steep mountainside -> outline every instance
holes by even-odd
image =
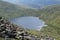
[[[30,30],[28,31],[35,35],[38,35],[39,36],[41,32],[41,36],[43,33],[43,35],[47,35],[51,36],[57,40],[60,40],[60,5],[49,6],[45,8],[37,10],[38,9],[23,8],[25,7],[16,6],[16,5],[5,2],[0,1],[0,16],[3,16],[9,19],[10,19],[21,16],[36,16],[45,21],[48,26],[47,27],[43,27],[40,32],[36,31],[32,30],[34,31],[30,31]]]

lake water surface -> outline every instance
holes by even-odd
[[[27,16],[23,17],[19,17],[11,20],[11,22],[20,26],[22,26],[29,29],[39,30],[40,29],[45,25],[45,22],[40,19],[37,17],[30,16]]]

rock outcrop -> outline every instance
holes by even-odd
[[[37,38],[33,36],[29,33],[27,32],[23,29],[19,27],[14,25],[15,24],[11,24],[8,20],[6,20],[2,17],[0,17],[0,37],[7,38],[12,38],[20,40],[39,40]]]

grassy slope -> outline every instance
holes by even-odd
[[[60,6],[56,5],[58,6],[51,6],[44,8],[40,10],[36,10],[27,8],[23,8],[15,5],[4,2],[0,1],[0,16],[2,16],[6,17],[10,19],[21,16],[35,16],[39,17],[39,18],[44,20],[48,26],[43,28],[42,27],[41,33],[48,35],[49,35],[56,38],[58,40],[60,40]],[[32,32],[33,31],[29,31],[33,33],[33,34],[37,35],[37,32],[35,31]],[[39,35],[40,35],[39,31],[38,34]]]
[[[53,5],[55,6],[50,6],[46,8],[44,8],[40,11],[42,11],[42,13],[40,17],[41,18],[45,21],[48,26],[43,28],[42,31],[44,33],[54,37],[58,40],[60,40],[60,6],[58,5]]]
[[[36,15],[36,11],[32,9],[27,8],[26,10],[26,8],[18,7],[17,5],[11,4],[4,2],[0,1],[0,15],[2,16],[9,17],[7,18],[12,18],[20,16],[23,16],[28,15],[26,16],[31,15],[33,15],[31,14]],[[5,15],[3,15],[3,14],[4,14]]]

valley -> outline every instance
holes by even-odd
[[[33,34],[33,35],[37,35],[39,38],[41,34],[42,35],[47,35],[52,37],[56,39],[56,40],[60,40],[60,5],[58,4],[59,5],[48,6],[42,9],[32,9],[19,6],[6,2],[0,1],[0,16],[2,16],[9,20],[19,17],[26,16],[33,16],[38,17],[44,21],[48,26],[44,27],[39,31],[33,30],[29,30],[27,31]]]

